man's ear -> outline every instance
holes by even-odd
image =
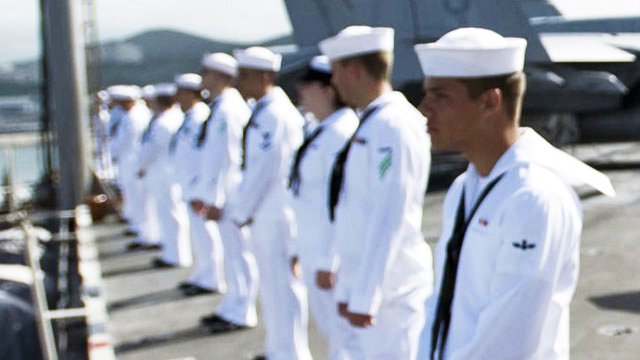
[[[363,69],[361,65],[358,61],[352,60],[353,61],[346,62],[345,65],[346,69],[345,69],[349,75],[349,78],[353,80],[359,80],[362,76],[362,71]]]
[[[482,95],[482,100],[483,110],[488,113],[496,112],[498,111],[502,111],[503,103],[503,96],[502,91],[498,88],[493,88],[485,91]]]
[[[272,79],[271,74],[265,71],[261,72],[260,71],[261,77],[261,81],[263,85],[265,85],[271,83]]]

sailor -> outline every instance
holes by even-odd
[[[427,322],[422,335],[420,354],[423,359],[569,359],[569,306],[577,284],[582,216],[578,198],[570,185],[585,184],[612,196],[614,191],[607,177],[550,145],[531,129],[518,127],[525,84],[524,66],[526,39],[506,38],[491,30],[476,28],[461,28],[447,33],[434,43],[417,45],[416,50],[425,76],[424,87],[426,94],[419,108],[429,119],[429,131],[435,149],[459,151],[471,162],[465,173],[456,179],[446,195],[443,212],[443,231],[436,249],[434,293],[427,303]]]
[[[210,116],[201,127],[193,146],[202,153],[199,163],[198,178],[189,189],[189,196],[191,211],[199,213],[204,218],[210,210],[213,214],[223,208],[226,213],[242,179],[240,166],[242,154],[242,136],[243,130],[250,116],[250,109],[238,91],[231,86],[237,74],[237,62],[232,56],[222,53],[204,54],[201,64],[202,68],[203,85],[210,95]],[[202,318],[201,322],[213,333],[218,333],[257,326],[256,300],[258,289],[258,271],[255,258],[249,246],[248,229],[236,226],[227,215],[221,218],[212,216],[217,222],[208,222],[213,225],[217,224],[222,240],[221,250],[212,247],[207,252],[210,264],[221,264],[223,247],[224,251],[224,274],[228,290],[212,313]],[[222,276],[222,270],[217,272]]]
[[[184,114],[184,121],[172,138],[169,145],[170,160],[172,165],[171,170],[180,187],[183,201],[189,216],[190,235],[194,258],[194,266],[187,282],[178,285],[186,296],[190,296],[225,291],[224,275],[222,267],[223,250],[218,229],[215,223],[211,222],[206,223],[204,218],[195,212],[188,204],[189,199],[188,190],[198,178],[199,172],[207,167],[199,161],[202,152],[195,146],[201,126],[209,116],[211,110],[202,100],[202,79],[200,75],[192,73],[187,73],[175,76],[175,83],[177,87],[176,99]]]
[[[242,182],[228,214],[223,213],[240,227],[250,225],[252,243],[260,274],[260,301],[262,306],[266,330],[266,358],[271,359],[310,359],[307,336],[307,307],[306,290],[301,279],[292,275],[289,269],[289,259],[292,252],[295,227],[293,211],[289,205],[286,183],[293,153],[302,143],[304,119],[281,88],[274,84],[281,65],[281,56],[263,47],[251,47],[233,52],[239,67],[237,86],[243,97],[256,99],[256,103],[251,116],[243,131],[243,154],[241,166],[244,172]]]
[[[136,171],[136,162],[142,134],[148,123],[151,115],[146,107],[140,100],[140,90],[137,86],[119,85],[108,88],[110,97],[114,105],[111,112],[110,129],[110,150],[113,161],[117,166],[118,181],[121,189],[123,201],[122,210],[124,218],[129,222],[129,228],[126,235],[133,235],[139,233],[141,225],[140,210],[142,202],[141,193],[141,183],[135,175]]]
[[[158,112],[158,109],[156,108],[155,101],[156,94],[155,90],[155,86],[151,84],[150,84],[143,87],[142,86],[141,92],[141,96],[143,100],[151,112],[154,114]]]
[[[394,30],[390,28],[374,28],[366,26],[349,26],[333,37],[319,42],[320,50],[331,59],[333,74],[332,81],[343,101],[357,109],[360,115],[360,124],[354,135],[337,156],[332,173],[329,203],[330,216],[335,217],[335,230],[333,238],[339,262],[336,279],[335,296],[340,314],[353,326],[342,335],[344,350],[351,359],[412,359],[416,357],[419,336],[424,324],[424,303],[432,288],[431,252],[421,233],[423,201],[428,179],[430,162],[430,148],[425,119],[407,100],[401,93],[392,91],[390,80],[394,42]]]
[[[355,131],[359,121],[354,111],[341,101],[336,90],[331,84],[331,66],[327,57],[320,55],[312,59],[297,88],[299,104],[315,118],[318,124],[309,134],[295,155],[289,179],[289,185],[296,217],[298,230],[292,267],[299,262],[307,288],[311,312],[320,331],[329,344],[329,359],[341,359],[340,332],[334,329],[338,324],[338,316],[333,298],[334,268],[335,257],[333,253],[333,227],[328,215],[327,202],[331,173],[335,157]]]
[[[129,244],[129,250],[156,250],[161,249],[160,238],[160,223],[157,214],[155,199],[154,195],[148,186],[144,186],[144,179],[137,178],[142,184],[140,198],[142,202],[139,215],[141,223],[138,235],[137,240]],[[141,89],[142,99],[152,115],[150,120],[141,137],[141,147],[151,139],[151,132],[161,111],[156,104],[155,100],[156,94],[154,85],[146,85]]]
[[[158,111],[143,139],[143,143],[139,153],[137,174],[139,178],[144,178],[144,183],[150,194],[151,204],[147,203],[146,210],[151,213],[145,215],[147,219],[157,219],[159,226],[159,242],[162,247],[162,256],[152,259],[152,266],[160,267],[191,266],[192,260],[189,233],[188,214],[182,198],[180,186],[171,176],[169,164],[169,150],[171,139],[183,122],[183,113],[175,106],[176,84],[165,83],[155,85],[155,105]],[[147,241],[154,241],[149,239],[143,239]]]
[[[109,125],[110,117],[109,108],[111,101],[109,94],[106,90],[101,90],[96,93],[92,110],[92,127],[95,144],[95,158],[94,163],[96,176],[102,180],[113,180],[115,176],[111,160],[111,155],[109,149]]]

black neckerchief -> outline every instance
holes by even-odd
[[[117,134],[120,124],[122,121],[123,116],[120,116],[109,128],[109,136],[113,138]]]
[[[331,221],[333,222],[335,218],[335,209],[339,201],[340,193],[341,192],[344,179],[344,168],[353,139],[355,138],[358,131],[366,121],[380,106],[373,106],[362,114],[359,124],[356,130],[344,147],[337,155],[332,169],[329,193],[329,216]]]
[[[242,157],[241,168],[243,171],[246,167],[246,158],[247,142],[248,132],[249,128],[254,125],[254,121],[257,116],[263,108],[265,108],[268,103],[266,102],[258,102],[255,107],[250,118],[246,125],[243,129],[242,146]]]
[[[158,117],[158,113],[154,113],[151,118],[147,126],[142,135],[141,143],[145,143],[149,141],[152,130],[152,127]]]
[[[195,119],[191,118],[185,116],[181,125],[178,129],[173,135],[170,140],[169,149],[169,153],[172,154],[175,152],[176,145],[181,133],[186,128],[189,118],[191,121],[189,122],[193,122],[194,120]]]
[[[451,309],[453,301],[458,267],[464,238],[468,227],[478,208],[497,183],[501,180],[505,173],[503,173],[490,182],[485,188],[478,198],[473,206],[468,218],[465,221],[465,191],[463,186],[463,188],[458,207],[453,230],[446,249],[446,258],[438,300],[436,313],[432,329],[431,354],[429,359],[434,360],[439,338],[439,359],[443,358],[445,348],[448,335],[451,316]]]
[[[197,138],[196,143],[196,148],[201,148],[204,143],[206,139],[208,126],[212,121],[214,114],[218,107],[221,101],[219,97],[223,95],[218,95],[220,96],[209,105],[210,111],[209,117],[201,124],[200,131]]]
[[[310,144],[321,134],[324,129],[324,126],[318,126],[304,141],[297,151],[295,155],[289,178],[289,188],[293,193],[294,196],[298,196],[301,180],[300,170],[299,168],[302,160]]]

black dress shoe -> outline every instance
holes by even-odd
[[[130,229],[128,229],[123,232],[124,237],[125,236],[137,236],[138,234],[137,232]]]
[[[188,282],[180,282],[178,285],[178,289],[183,290],[185,290],[190,287],[194,285]]]
[[[154,258],[151,263],[154,268],[172,268],[176,267],[176,265],[165,261],[160,258]]]
[[[266,355],[258,355],[254,357],[253,356],[253,360],[267,360]]]
[[[210,333],[215,334],[231,332],[241,330],[247,329],[248,326],[237,324],[220,318],[218,321],[209,323],[206,326]]]
[[[213,314],[206,316],[200,318],[200,323],[203,325],[208,325],[212,323],[219,322],[217,321],[224,320],[221,317],[214,313],[215,314]]]
[[[141,250],[160,250],[162,249],[162,245],[160,244],[142,244]]]
[[[190,287],[183,289],[183,294],[188,297],[201,295],[210,294],[214,294],[218,292],[215,290],[205,288],[195,285],[192,284]]]
[[[142,250],[143,249],[145,245],[143,243],[136,241],[132,241],[126,245],[126,249],[127,251],[131,251]]]

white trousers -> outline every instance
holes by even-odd
[[[134,231],[140,231],[143,215],[144,207],[143,187],[143,183],[141,179],[138,179],[133,169],[130,165],[125,163],[119,166],[119,176],[118,181],[121,189],[122,197],[122,215],[129,223],[130,229]]]
[[[142,205],[140,230],[138,236],[139,241],[144,244],[160,244],[160,235],[161,231],[160,226],[160,222],[158,216],[158,210],[156,202],[156,197],[151,189],[152,187],[149,179],[146,177],[142,179],[141,196],[143,204]]]
[[[182,192],[179,184],[168,179],[166,174],[159,172],[156,176],[152,176],[150,183],[150,190],[155,198],[156,207],[160,226],[160,242],[163,248],[162,250],[161,259],[169,263],[185,267],[192,265],[192,260],[191,245],[189,235],[189,220],[186,205],[182,199]],[[147,176],[155,175],[157,174],[149,174]]]
[[[368,328],[358,328],[351,326],[339,326],[341,333],[342,345],[348,359],[357,360],[394,360],[399,359],[414,360],[417,356],[420,335],[425,323],[425,309],[424,304],[427,297],[431,292],[431,286],[417,287],[403,296],[383,302],[375,319],[375,325]],[[341,318],[342,325],[346,323],[347,319]]]
[[[191,207],[187,204],[189,217],[191,241],[194,258],[194,265],[188,280],[191,283],[204,288],[224,292],[226,291],[226,287],[223,261],[225,250],[220,235],[217,223],[211,221],[207,221],[201,216],[195,213]]]
[[[257,325],[256,301],[259,280],[257,264],[249,243],[249,232],[247,228],[240,229],[229,219],[223,218],[218,224],[224,247],[224,264],[227,287],[227,292],[214,312],[226,320],[238,324],[252,327]]]
[[[314,318],[317,328],[324,337],[329,349],[329,359],[334,360],[339,360],[346,359],[341,343],[341,333],[337,326],[348,326],[341,323],[337,310],[337,304],[333,297],[333,291],[319,288],[316,284],[316,273],[318,269],[313,266],[308,265],[307,260],[301,257],[300,261],[308,293],[308,297],[309,307]]]
[[[308,347],[307,326],[308,313],[306,291],[302,280],[294,277],[290,270],[290,261],[285,244],[292,239],[292,218],[260,215],[255,217],[251,229],[251,242],[255,253],[260,275],[260,285],[259,294],[266,331],[265,351],[268,360],[305,360],[312,358]]]

